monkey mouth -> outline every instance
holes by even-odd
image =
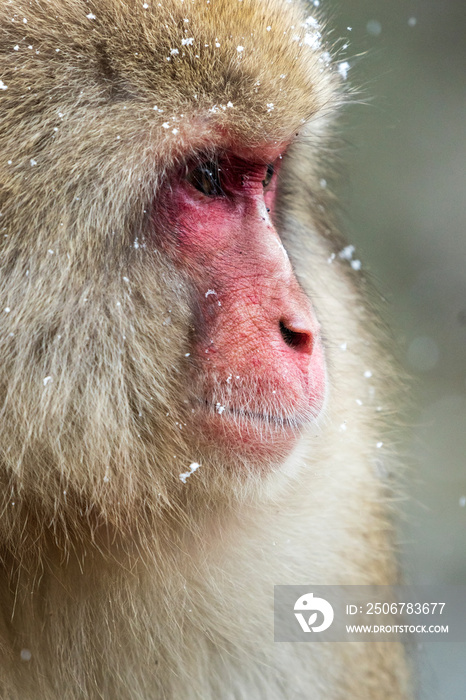
[[[212,402],[207,399],[198,399],[198,403],[210,417],[227,418],[232,419],[240,423],[256,424],[258,426],[269,426],[273,429],[278,430],[282,430],[288,432],[299,433],[316,416],[305,416],[298,414],[292,416],[276,414],[260,411],[256,411],[245,408]]]
[[[260,404],[256,406],[235,404],[225,405],[199,396],[194,403],[193,421],[192,428],[198,439],[212,445],[223,453],[248,458],[261,464],[272,462],[276,463],[283,458],[293,449],[305,430],[316,418],[316,414],[312,411],[287,413],[277,405],[275,410],[266,410]]]

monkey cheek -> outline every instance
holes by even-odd
[[[309,408],[313,419],[316,420],[321,414],[327,398],[327,369],[323,344],[319,336],[315,342],[310,362],[308,378],[309,378],[309,389],[308,394]]]

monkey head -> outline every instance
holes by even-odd
[[[53,514],[72,507],[85,513],[91,508],[117,521],[136,506],[150,510],[186,486],[179,477],[191,462],[202,465],[188,483],[220,483],[228,491],[228,472],[240,480],[281,464],[306,425],[318,416],[324,402],[326,375],[322,338],[312,302],[299,286],[282,239],[284,213],[288,208],[287,179],[293,150],[302,134],[322,136],[335,101],[335,76],[321,40],[320,25],[304,4],[244,0],[233,7],[228,0],[151,3],[68,0],[57,12],[41,2],[25,6],[15,0],[2,6],[0,129],[1,291],[4,311],[0,315],[1,462],[4,485],[37,502],[37,511]]]

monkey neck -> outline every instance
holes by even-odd
[[[307,468],[296,474],[283,474],[276,492],[264,488],[260,502],[245,499],[226,509],[207,501],[197,520],[185,502],[185,510],[173,509],[152,523],[152,530],[129,528],[125,531],[98,519],[86,518],[78,530],[56,526],[45,530],[30,523],[28,539],[23,538],[22,547],[5,546],[0,577],[0,594],[4,602],[0,622],[0,634],[18,659],[22,648],[29,649],[39,668],[42,660],[57,658],[58,647],[63,677],[78,688],[71,697],[82,697],[82,688],[76,679],[67,679],[66,668],[72,669],[90,684],[86,669],[92,668],[94,681],[106,687],[113,682],[109,664],[131,680],[131,692],[120,697],[183,697],[181,692],[167,692],[168,677],[190,683],[207,657],[214,667],[217,657],[213,654],[210,640],[221,630],[221,644],[229,658],[258,659],[260,665],[266,663],[256,642],[264,633],[260,600],[269,606],[274,583],[294,584],[311,580],[315,583],[388,583],[392,576],[384,531],[375,505],[379,496],[371,491],[373,479],[363,479],[366,488],[354,493],[352,499],[341,498],[357,471],[361,472],[361,458],[345,461],[345,474],[337,458],[322,461],[322,454],[315,455],[315,464],[303,457],[297,460]],[[36,688],[48,681],[32,674],[30,691],[24,692],[23,698],[52,697],[47,688],[40,695]],[[342,553],[351,552],[351,557],[327,557],[337,538]],[[364,539],[366,547],[356,549],[353,543]],[[131,672],[134,665],[139,669],[137,679]],[[108,697],[119,697],[118,687]],[[192,510],[201,503],[197,494]]]

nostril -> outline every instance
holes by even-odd
[[[283,339],[287,346],[294,349],[301,350],[306,350],[307,352],[311,352],[313,343],[312,335],[309,331],[303,330],[295,330],[286,325],[283,321],[279,321],[279,326],[280,332]]]

